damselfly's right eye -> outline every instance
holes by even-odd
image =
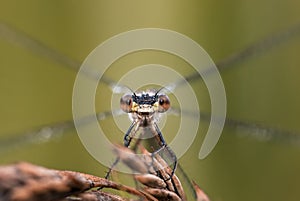
[[[127,113],[131,112],[133,100],[132,101],[132,96],[130,95],[124,95],[120,100],[120,106],[123,111]]]
[[[170,106],[170,101],[167,95],[160,95],[158,99],[159,107],[158,111],[160,112],[164,112],[168,110]]]

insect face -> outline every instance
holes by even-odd
[[[120,105],[122,110],[127,113],[137,113],[141,115],[148,115],[152,114],[156,112],[162,113],[167,111],[169,109],[170,105],[170,101],[167,95],[161,94],[163,95],[158,95],[156,91],[148,91],[144,92],[138,93],[134,93],[131,95],[125,94],[120,100]]]

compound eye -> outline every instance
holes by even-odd
[[[123,111],[127,113],[131,112],[132,106],[132,101],[133,103],[132,96],[130,95],[124,95],[120,100],[120,106]]]
[[[158,98],[159,108],[158,106],[158,111],[160,112],[164,112],[168,110],[170,106],[170,101],[167,95],[160,95]]]

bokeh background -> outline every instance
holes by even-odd
[[[193,145],[180,161],[190,178],[197,182],[214,201],[282,200],[297,201],[300,197],[299,187],[300,183],[300,146],[299,107],[300,97],[299,92],[300,34],[296,34],[281,43],[274,43],[273,48],[263,51],[263,53],[230,65],[228,69],[221,72],[227,94],[227,116],[238,121],[258,124],[263,127],[255,126],[227,125],[218,144],[212,153],[204,160],[198,160],[198,153],[208,122],[201,122],[198,136]],[[93,49],[102,42],[115,35],[132,29],[154,27],[174,30],[193,39],[205,49],[216,63],[266,37],[284,31],[300,23],[299,2],[294,0],[278,1],[265,0],[191,1],[166,0],[142,1],[138,0],[126,1],[81,1],[35,0],[21,1],[1,1],[0,12],[0,22],[7,24],[19,33],[23,33],[70,58],[74,59],[80,64]],[[103,176],[106,169],[88,154],[78,138],[75,130],[69,130],[54,139],[41,141],[32,137],[32,143],[26,143],[25,136],[36,128],[42,127],[47,132],[45,125],[59,123],[72,119],[72,89],[77,71],[61,63],[53,60],[28,45],[22,46],[17,39],[11,39],[12,33],[3,33],[2,27],[0,40],[0,164],[6,164],[18,161],[26,161],[52,168],[73,170]],[[107,76],[112,79],[118,79],[126,68],[149,63],[161,63],[175,68],[188,69],[183,61],[174,56],[159,52],[150,52],[134,53],[115,62]],[[205,86],[199,81],[192,81],[192,85],[199,96],[199,103],[205,112],[209,112],[209,101],[205,95]],[[110,109],[110,100],[97,103],[98,110]],[[109,97],[109,89],[104,86],[98,92],[100,101],[102,96]],[[123,138],[122,134],[112,134],[111,139],[120,144]],[[167,141],[172,139],[172,131],[164,130]],[[109,125],[113,119],[107,119],[101,123]],[[6,140],[16,137],[21,140]],[[269,126],[276,129],[262,129]],[[183,74],[190,74],[184,70]]]

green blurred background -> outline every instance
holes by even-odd
[[[267,36],[285,30],[300,22],[300,2],[295,0],[275,1],[268,0],[188,1],[169,0],[161,1],[143,1],[139,0],[125,1],[83,1],[35,0],[21,1],[1,1],[0,21],[10,25],[63,54],[80,62],[100,43],[117,34],[134,29],[152,27],[170,29],[186,35],[196,41],[209,53],[213,60],[217,62]],[[199,135],[190,150],[179,160],[189,177],[196,181],[214,201],[240,201],[265,200],[280,201],[284,200],[295,201],[300,200],[300,158],[300,145],[296,138],[291,140],[286,132],[287,138],[274,136],[270,141],[261,140],[260,136],[265,136],[266,131],[226,126],[219,142],[213,152],[204,160],[198,160],[198,152],[208,123],[204,122],[200,124]],[[72,118],[72,89],[76,74],[76,71],[11,42],[1,35],[0,40],[0,141],[9,137],[23,135],[28,131],[41,126],[68,120]],[[258,56],[236,64],[230,69],[221,73],[227,93],[228,108],[228,117],[241,121],[259,123],[263,125],[300,133],[299,120],[300,109],[299,80],[300,70],[300,34],[280,44]],[[12,146],[0,151],[0,163],[5,164],[17,161],[26,161],[52,168],[73,170],[103,176],[106,169],[89,155],[81,143],[75,131],[69,131],[60,137],[45,143]],[[126,56],[115,63],[115,70],[107,73],[112,80],[122,66],[135,66],[150,63],[161,63],[171,67],[184,62],[175,57],[157,52],[144,52]],[[191,84],[199,95],[206,88],[197,81]],[[209,111],[207,98],[199,96],[204,111]],[[119,134],[111,137],[117,142],[122,142],[123,136]],[[109,107],[110,101],[98,104],[104,110]],[[166,127],[164,131],[168,142],[172,139]],[[104,91],[110,90],[103,85]]]

